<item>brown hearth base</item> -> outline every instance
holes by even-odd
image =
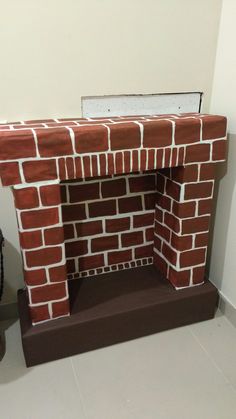
[[[30,319],[27,301],[26,292],[21,290],[18,293],[18,300],[23,347],[27,367],[31,366],[84,352],[173,328],[212,318],[215,312],[218,296],[216,288],[208,281],[203,285],[177,291],[165,280],[161,276],[153,265],[111,273],[87,279],[70,281],[69,287],[70,291],[71,316],[32,326]]]

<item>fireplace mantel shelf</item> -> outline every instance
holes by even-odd
[[[0,178],[3,186],[12,187],[20,240],[26,289],[18,295],[23,343],[27,365],[31,365],[169,328],[213,317],[218,292],[205,279],[205,269],[216,165],[226,160],[226,117],[195,113],[183,114],[103,118],[79,118],[16,122],[0,126]],[[59,351],[51,345],[52,349],[48,351],[50,340],[55,338],[60,343],[66,340]],[[128,268],[136,268],[137,282],[129,280]],[[86,317],[86,306],[90,307],[91,319]],[[97,308],[97,301],[101,301],[102,317]],[[97,294],[92,298],[92,288]]]
[[[225,139],[226,131],[226,117],[201,114],[182,114],[180,115],[161,115],[91,119],[62,119],[20,122],[14,122],[7,125],[0,125],[0,177],[4,186],[33,183],[42,181],[63,180],[126,173],[143,170],[151,170],[191,163],[195,161],[196,154],[198,154],[197,162],[223,159],[219,153],[223,154],[224,143],[217,141]]]

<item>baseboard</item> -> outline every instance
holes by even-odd
[[[17,302],[12,302],[14,303],[1,303],[0,306],[0,321],[6,321],[4,320],[14,319],[19,317],[18,311]]]
[[[233,325],[235,328],[236,326],[236,307],[234,307],[232,303],[219,291],[219,308],[220,310],[227,318]]]

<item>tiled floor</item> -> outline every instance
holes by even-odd
[[[19,326],[18,321],[10,325],[0,324],[5,328],[7,351],[0,365],[0,419],[173,419],[236,419],[236,330],[220,312],[214,320],[209,321],[161,333],[126,343],[32,368],[25,369],[20,340]]]

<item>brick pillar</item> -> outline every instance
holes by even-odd
[[[25,185],[13,187],[14,198],[17,216],[24,271],[24,278],[28,294],[30,311],[33,324],[64,316],[69,315],[69,304],[67,278],[64,243],[64,236],[61,212],[61,202],[60,185],[56,182],[44,184],[39,183],[28,186]]]
[[[182,167],[160,170],[158,174],[158,194],[155,213],[154,263],[175,288],[197,285],[204,282],[204,277],[208,239],[214,183],[215,164],[193,164]]]

